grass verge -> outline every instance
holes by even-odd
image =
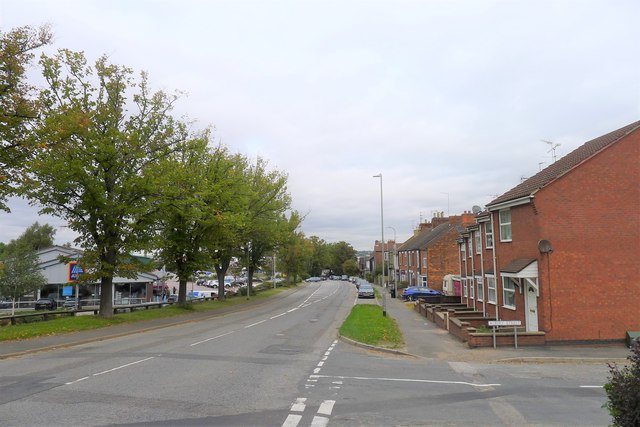
[[[381,307],[377,305],[365,304],[356,304],[352,309],[350,314],[340,328],[339,332],[343,336],[365,344],[390,348],[398,348],[404,345],[402,334],[394,319],[388,316],[383,316],[383,312]]]
[[[0,327],[0,341],[19,340],[102,328],[125,323],[131,323],[184,315],[195,312],[205,312],[219,310],[223,308],[245,304],[251,301],[264,299],[277,294],[289,288],[287,287],[279,287],[275,289],[270,288],[251,296],[250,300],[243,296],[236,296],[228,298],[223,301],[211,301],[190,304],[186,307],[180,307],[176,305],[166,306],[160,309],[139,310],[125,313],[118,313],[112,318],[106,318],[90,315],[82,315],[70,317],[62,317],[51,320],[25,323],[20,323],[16,325],[7,325]]]

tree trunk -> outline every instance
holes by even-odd
[[[101,317],[110,318],[114,317],[113,308],[113,277],[104,277],[104,275],[101,279],[101,283],[100,288],[101,292],[100,299],[100,308],[99,312]]]
[[[179,278],[178,302],[179,303],[177,304],[182,306],[186,304],[187,282],[187,278]]]

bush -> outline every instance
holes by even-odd
[[[623,427],[640,426],[640,340],[634,340],[632,347],[632,353],[628,358],[631,363],[621,369],[615,364],[609,366],[611,376],[609,381],[604,387],[609,401],[603,405],[612,417],[614,425]]]

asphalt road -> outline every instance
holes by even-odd
[[[367,350],[336,340],[336,331],[356,301],[355,287],[347,282],[328,281],[311,284],[261,305],[215,318],[77,346],[0,360],[0,426],[23,426],[165,425],[277,426],[502,425],[607,425],[609,418],[601,407],[605,399],[600,385],[606,380],[606,371],[599,365],[558,364],[506,365],[452,361],[445,358],[416,358]]]

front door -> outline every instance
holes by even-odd
[[[530,332],[538,331],[538,322],[537,301],[537,297],[535,288],[531,285],[527,285],[526,310],[526,330]]]

